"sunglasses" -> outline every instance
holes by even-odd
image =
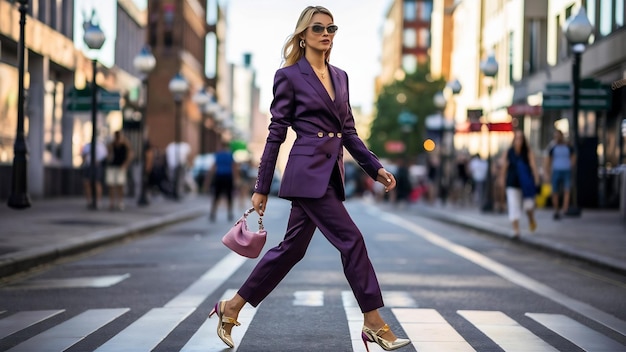
[[[313,33],[320,34],[324,32],[325,29],[328,33],[329,34],[333,34],[338,30],[338,26],[336,25],[330,25],[327,27],[325,27],[321,25],[316,24],[311,26],[310,27]]]

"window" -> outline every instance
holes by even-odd
[[[507,42],[508,50],[508,82],[509,84],[514,81],[514,33],[510,32],[508,36],[508,44]]]
[[[402,67],[405,72],[409,74],[416,72],[417,68],[417,61],[415,56],[410,54],[408,54],[403,56],[402,61]]]
[[[419,16],[420,20],[429,22],[431,19],[432,12],[433,8],[433,4],[432,0],[426,0],[421,2],[420,1],[419,12]]]
[[[404,1],[404,20],[407,21],[415,21],[416,17],[417,9],[415,0],[408,0]]]
[[[409,48],[415,48],[416,46],[416,34],[415,29],[411,28],[408,28],[404,30],[403,37],[403,43],[404,47]]]
[[[601,36],[605,36],[612,32],[613,9],[612,4],[614,0],[601,0],[600,5],[600,16],[599,31]]]
[[[625,13],[624,4],[625,0],[616,0],[615,7],[615,25],[618,29],[619,28],[624,26],[624,17]]]

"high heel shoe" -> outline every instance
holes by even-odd
[[[388,332],[390,329],[386,323],[384,326],[376,331],[363,326],[362,331],[362,338],[366,348],[367,352],[369,352],[368,342],[373,342],[377,344],[382,348],[387,351],[394,350],[405,346],[410,343],[410,339],[404,339],[398,338],[393,341],[389,341],[382,338],[381,336]]]
[[[231,348],[234,348],[234,343],[230,334],[228,334],[224,328],[224,324],[234,324],[236,327],[241,325],[236,319],[229,317],[224,316],[224,310],[226,301],[219,301],[210,313],[208,318],[211,318],[216,312],[219,319],[217,326],[217,334],[220,339],[227,345]]]

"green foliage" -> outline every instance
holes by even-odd
[[[397,157],[399,154],[391,154],[385,151],[385,142],[390,141],[402,141],[407,144],[407,156],[414,157],[423,151],[423,144],[425,133],[424,121],[426,116],[436,113],[437,109],[434,104],[433,98],[436,93],[442,91],[445,86],[445,82],[442,78],[437,80],[432,80],[428,72],[419,71],[412,74],[407,74],[403,80],[394,82],[389,85],[383,87],[375,105],[375,115],[372,123],[370,136],[368,142],[370,149],[380,157]],[[407,128],[407,133],[398,121],[398,116],[404,111],[409,112],[417,117],[417,123]]]

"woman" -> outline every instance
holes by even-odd
[[[259,215],[263,215],[267,205],[270,186],[280,145],[284,142],[288,126],[297,133],[282,179],[279,196],[291,200],[292,204],[286,235],[281,243],[267,252],[235,296],[230,300],[218,302],[210,315],[217,314],[219,318],[217,334],[229,347],[235,347],[230,334],[240,311],[246,303],[256,306],[274,289],[296,263],[302,259],[316,227],[340,251],[345,274],[365,317],[362,336],[367,348],[367,342],[374,342],[389,351],[409,344],[409,340],[396,338],[378,312],[383,305],[380,288],[366,249],[362,235],[348,214],[342,202],[345,198],[344,184],[343,147],[347,149],[369,176],[383,184],[388,192],[396,186],[395,177],[384,169],[376,157],[365,146],[356,133],[354,120],[349,102],[347,73],[327,63],[337,27],[333,22],[333,16],[327,9],[319,6],[309,6],[301,14],[295,30],[286,43],[283,51],[285,66],[276,72],[274,84],[274,99],[270,108],[272,115],[269,131],[252,198],[252,205]]]
[[[509,218],[512,223],[514,233],[513,238],[518,239],[520,235],[519,221],[523,208],[528,218],[530,231],[534,232],[537,226],[534,215],[534,199],[536,192],[536,187],[539,183],[538,173],[536,168],[534,156],[528,145],[525,137],[522,131],[515,130],[513,142],[506,154],[503,154],[501,160],[503,167],[506,189],[506,194]]]

